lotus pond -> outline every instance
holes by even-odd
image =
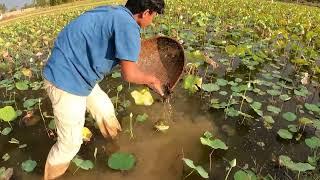
[[[120,72],[117,68],[99,84],[113,100],[123,129],[116,141],[103,139],[92,118],[88,113],[83,134],[85,142],[63,179],[156,179],[237,179],[320,179],[319,165],[320,129],[320,15],[320,8],[285,3],[253,0],[194,0],[167,0],[166,15],[157,17],[153,26],[142,31],[143,38],[159,35],[165,35],[175,38],[184,46],[187,62],[184,75],[171,97],[165,102],[143,86],[136,86],[122,81]],[[86,10],[93,7],[74,8],[61,12],[54,12],[26,19],[20,19],[5,25],[0,25],[0,156],[0,176],[8,176],[13,172],[14,179],[41,179],[47,153],[56,140],[56,135],[51,106],[47,96],[42,88],[42,68],[48,58],[55,37],[65,24]],[[116,1],[106,1],[106,4],[116,4]]]

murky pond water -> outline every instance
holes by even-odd
[[[183,175],[183,164],[181,160],[183,151],[184,156],[193,159],[198,162],[203,162],[207,157],[207,152],[206,148],[202,148],[198,138],[206,131],[216,132],[216,129],[210,112],[204,113],[201,110],[201,103],[200,99],[186,96],[181,96],[182,91],[177,93],[178,97],[174,96],[171,101],[171,113],[163,112],[168,110],[159,98],[151,107],[131,105],[124,113],[120,113],[118,117],[123,127],[123,131],[115,141],[105,140],[97,129],[90,127],[93,130],[94,136],[91,142],[83,144],[79,155],[86,159],[94,160],[94,149],[98,148],[97,158],[94,170],[86,171],[79,170],[74,173],[77,167],[71,166],[66,174],[62,179],[86,179],[90,178],[99,179],[108,178],[115,179],[180,179]],[[27,148],[19,149],[17,144],[11,144],[7,142],[10,140],[9,136],[0,136],[0,154],[9,153],[11,157],[7,162],[1,162],[0,166],[14,167],[15,175],[15,179],[40,179],[42,174],[46,156],[54,140],[47,137],[42,120],[36,126],[23,127],[19,126],[19,123],[15,123],[14,130],[10,135],[20,141],[20,144],[27,144]],[[106,165],[107,156],[116,151],[121,151],[133,153],[137,159],[137,163],[133,170],[125,173],[110,170]],[[127,131],[129,127],[129,120],[128,115],[131,111],[134,115],[147,113],[149,117],[147,121],[143,123],[136,122],[133,129],[134,139],[131,139]],[[29,158],[37,161],[38,165],[34,172],[30,174],[22,172],[20,167],[20,163]],[[168,131],[164,133],[155,131],[154,125],[158,120],[162,120],[170,114],[170,118],[167,122],[170,127]],[[43,111],[52,115],[50,104],[47,97],[41,106]],[[46,96],[42,90],[40,94],[32,93],[29,97]],[[132,101],[131,96],[125,96]],[[107,93],[107,87],[102,85],[106,91]],[[106,81],[102,84],[109,84]]]
[[[213,152],[212,167],[210,174],[210,179],[224,179],[229,161],[236,158],[238,168],[248,167],[254,168],[256,172],[265,175],[269,174],[276,179],[290,179],[290,174],[278,165],[277,158],[280,154],[286,154],[298,161],[304,161],[310,152],[302,140],[298,142],[281,140],[277,135],[277,130],[286,122],[282,121],[275,124],[273,129],[269,130],[265,128],[263,123],[258,117],[248,122],[241,124],[237,118],[225,118],[224,111],[211,109],[207,103],[209,97],[202,93],[191,95],[178,85],[169,103],[162,103],[161,99],[155,95],[155,103],[151,106],[136,106],[129,93],[138,87],[133,85],[128,89],[128,83],[110,78],[99,84],[112,97],[114,96],[118,85],[122,84],[126,87],[120,94],[120,100],[129,99],[132,105],[124,111],[118,113],[118,117],[121,122],[123,129],[118,138],[114,141],[104,139],[98,130],[94,128],[89,120],[86,124],[93,132],[94,136],[91,142],[84,143],[79,153],[82,158],[91,160],[95,162],[95,168],[89,171],[79,170],[72,164],[65,175],[60,179],[104,179],[121,180],[125,179],[136,180],[140,179],[153,180],[174,180],[183,179],[191,170],[183,166],[182,157],[191,159],[198,165],[202,165],[205,169],[209,169],[209,155],[211,150],[201,144],[199,139],[205,131],[210,131],[214,136],[219,138],[225,142],[229,148],[228,150],[218,150]],[[41,179],[47,154],[55,140],[47,136],[42,119],[34,126],[23,127],[18,118],[14,123],[14,129],[9,136],[0,136],[0,156],[8,152],[11,157],[8,161],[0,161],[0,166],[14,167],[14,179],[28,180]],[[128,152],[136,155],[137,161],[136,166],[128,172],[120,172],[114,171],[107,167],[107,159],[110,154],[119,151]],[[29,98],[45,97],[41,106],[43,112],[52,115],[50,103],[44,90],[27,92]],[[136,122],[133,129],[134,139],[130,138],[129,130],[129,116],[131,112],[135,115],[146,113],[149,117],[147,121],[142,123]],[[33,173],[22,172],[20,163],[28,159],[36,160],[38,165]],[[153,125],[160,120],[165,120],[170,127],[166,132],[156,132]],[[295,112],[296,105],[291,102],[282,106],[284,110]],[[26,148],[19,149],[17,144],[8,143],[12,136],[22,144],[27,144]],[[310,101],[320,101],[317,88]],[[23,95],[17,95],[17,104],[24,104]],[[194,173],[186,179],[202,179]],[[95,148],[98,148],[97,159],[93,159]],[[305,129],[304,134],[313,133],[313,129]],[[8,124],[1,123],[1,130]],[[261,102],[268,102],[268,100],[261,99]],[[47,125],[51,118],[46,118]],[[244,112],[251,110],[244,108]],[[39,115],[38,109],[35,115]]]

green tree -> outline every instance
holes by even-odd
[[[6,4],[0,4],[0,13],[3,13],[7,11],[7,9],[5,5]]]
[[[30,8],[36,6],[33,4],[29,4],[25,3],[23,7],[20,9],[25,9]]]
[[[11,9],[10,8],[9,12],[17,11],[17,8],[15,7]]]
[[[73,2],[76,0],[49,0],[50,7],[51,6],[57,5],[65,3]]]
[[[58,5],[63,3],[63,1],[61,0],[50,0],[50,6],[53,6]]]
[[[33,2],[35,3],[32,3],[36,6],[41,7],[48,5],[48,1],[46,0],[34,0]]]

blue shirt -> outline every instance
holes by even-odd
[[[50,56],[43,72],[44,78],[49,81],[57,87],[69,93],[81,96],[88,96],[95,85],[99,81],[119,63],[119,60],[137,61],[139,56],[140,48],[140,27],[135,20],[132,13],[128,9],[123,6],[102,6],[88,11],[81,15],[66,26],[59,34],[55,42]]]

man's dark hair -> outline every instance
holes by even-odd
[[[137,14],[143,12],[148,9],[153,12],[157,12],[159,14],[163,14],[164,10],[164,6],[165,6],[164,0],[128,0],[125,6],[127,8],[133,13],[131,14]]]

